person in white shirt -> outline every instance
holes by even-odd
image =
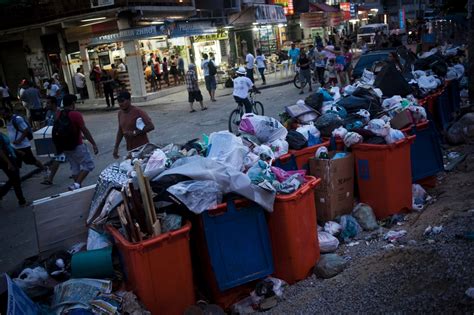
[[[264,74],[266,67],[266,61],[265,57],[262,53],[260,49],[257,49],[257,55],[255,59],[257,66],[259,72],[261,76],[263,82],[262,85],[265,85],[266,83],[265,75]]]
[[[2,104],[3,108],[9,107],[8,108],[12,109],[11,97],[10,95],[8,86],[2,81],[0,81],[0,95],[2,100]]]
[[[235,100],[238,104],[243,104],[245,107],[245,113],[252,113],[252,105],[248,97],[249,90],[252,89],[257,93],[259,92],[254,85],[254,83],[245,75],[249,73],[244,67],[240,67],[236,72],[237,76],[233,81],[234,87],[233,91],[233,95]]]
[[[253,70],[254,68],[254,57],[249,51],[248,54],[246,56],[246,73],[248,78],[253,82],[254,82]]]
[[[216,101],[215,97],[215,93],[217,86],[215,75],[210,72],[210,64],[212,63],[214,70],[215,68],[215,64],[213,60],[208,58],[210,57],[205,53],[203,55],[203,60],[201,64],[201,69],[203,70],[204,74],[205,81],[206,87],[210,96],[211,101],[214,102]]]
[[[86,97],[86,82],[85,75],[81,72],[81,68],[77,68],[77,72],[74,75],[74,80],[77,90],[81,97],[81,99],[85,99]]]
[[[126,66],[121,58],[120,60],[119,58],[119,63],[117,67],[118,71],[121,72],[126,72],[127,70]]]

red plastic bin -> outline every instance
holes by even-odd
[[[359,191],[360,202],[369,204],[373,209],[377,218],[381,219],[400,212],[405,209],[411,209],[412,205],[412,180],[410,150],[416,136],[413,135],[399,141],[390,145],[358,144],[352,147],[355,159],[357,180]]]
[[[310,176],[306,176],[307,181],[302,187],[292,194],[286,195],[277,195],[275,200],[273,212],[267,214],[267,218],[272,246],[274,265],[275,271],[274,276],[284,280],[290,284],[306,278],[310,275],[313,268],[319,259],[320,254],[317,234],[316,209],[314,195],[314,189],[322,180]]]
[[[323,141],[322,143],[312,146],[308,147],[298,150],[289,150],[289,154],[292,154],[295,158],[295,159],[298,169],[304,169],[308,170],[309,168],[308,164],[309,160],[309,159],[314,157],[316,152],[319,148],[323,146],[328,147],[329,145],[329,141]]]
[[[169,232],[153,238],[137,243],[132,243],[126,240],[118,230],[111,226],[107,226],[108,232],[112,234],[119,252],[125,273],[127,288],[135,293],[152,314],[182,314],[191,305],[195,304],[195,298],[189,238],[191,223],[187,222],[181,229]]]

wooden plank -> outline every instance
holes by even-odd
[[[151,235],[153,235],[153,226],[154,222],[153,218],[152,209],[150,209],[150,202],[149,197],[147,193],[147,190],[144,175],[143,177],[143,172],[141,168],[141,163],[138,161],[136,161],[134,167],[136,174],[138,182],[140,193],[142,198],[143,208],[145,213],[146,223],[147,232]]]

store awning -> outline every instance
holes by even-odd
[[[191,21],[187,22],[175,22],[166,26],[169,30],[169,34],[171,38],[184,37],[205,35],[212,34],[216,34],[218,31],[216,26],[210,21]]]
[[[324,12],[318,11],[320,12],[313,12],[303,13],[300,15],[300,19],[302,27],[305,28],[328,27],[328,26],[333,27],[337,26],[342,23],[343,20],[341,12]]]
[[[320,3],[322,4],[310,4],[309,8],[309,12],[339,12],[339,9],[328,5],[326,4]]]

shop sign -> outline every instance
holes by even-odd
[[[153,25],[155,26],[150,26],[146,27],[121,30],[117,33],[99,36],[91,39],[90,44],[101,44],[114,42],[119,41],[123,41],[139,39],[159,36],[166,35],[164,26],[159,26]]]
[[[274,4],[279,5],[281,5],[283,8],[285,16],[286,15],[293,15],[294,13],[294,7],[293,0],[274,0]]]
[[[283,7],[278,5],[258,5],[257,7],[256,5],[255,16],[256,22],[264,24],[269,23],[286,23],[287,21],[286,17],[284,13]]]
[[[356,4],[352,3],[350,3],[350,15],[352,19],[357,18],[357,16],[358,6]]]
[[[216,40],[223,40],[228,39],[228,33],[224,31],[219,31],[218,33],[214,34],[209,34],[194,36],[193,38],[195,43],[196,42],[202,42]]]
[[[304,28],[309,28],[324,27],[325,25],[325,16],[323,12],[310,12],[306,13],[302,13],[300,16],[301,26]]]
[[[405,22],[406,20],[405,9],[404,7],[399,10],[399,28],[403,30],[406,28]]]
[[[91,8],[97,8],[101,7],[110,6],[114,5],[114,0],[90,0]]]
[[[217,33],[217,28],[209,21],[203,21],[199,22],[174,22],[167,25],[168,30],[171,37],[185,37],[203,35]]]

